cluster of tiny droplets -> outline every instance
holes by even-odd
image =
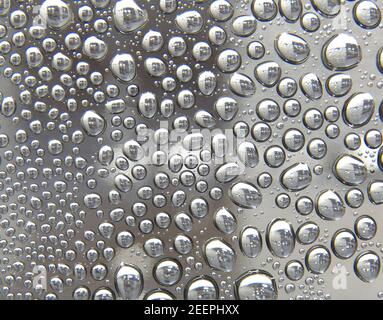
[[[381,99],[383,84],[383,50],[381,14],[383,3],[379,0],[72,0],[0,0],[0,299],[162,299],[327,299],[362,294],[371,298],[383,298],[380,267],[383,250],[381,239],[383,220],[379,208],[383,201],[383,152]]]

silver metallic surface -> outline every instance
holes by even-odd
[[[359,299],[383,299],[381,262],[383,217],[380,212],[383,201],[382,93],[383,79],[382,0],[296,0],[81,0],[0,0],[0,299]]]

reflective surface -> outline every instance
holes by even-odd
[[[0,0],[0,299],[7,299],[354,299],[383,299],[381,261],[383,252],[381,239],[383,194],[382,99],[383,77],[382,2],[370,0],[352,1],[326,0],[184,0],[92,0],[76,1],[50,0],[32,1]]]

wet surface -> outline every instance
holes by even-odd
[[[382,126],[383,50],[381,13],[382,1],[296,0],[200,0],[196,1],[156,0],[92,0],[74,1],[52,0],[0,0],[0,299],[383,299],[381,260],[383,255],[380,207],[383,202],[383,149]]]

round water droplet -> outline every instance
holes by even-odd
[[[332,249],[335,255],[342,259],[347,259],[353,256],[357,249],[357,243],[356,236],[351,231],[346,229],[344,229],[337,231],[334,235],[332,241]]]
[[[274,279],[269,273],[259,270],[261,271],[251,271],[239,278],[237,281],[236,293],[239,300],[276,300],[278,293],[276,284]]]
[[[217,300],[219,294],[216,283],[212,279],[205,277],[200,277],[190,281],[186,288],[185,293],[185,298],[188,300]]]
[[[71,8],[68,4],[61,0],[45,0],[40,8],[39,13],[41,17],[46,23],[49,27],[57,29],[61,29],[66,27],[71,21],[73,17],[73,13]],[[3,10],[9,10],[10,1],[5,1],[5,5]]]
[[[323,246],[317,246],[312,248],[307,252],[306,257],[306,265],[310,272],[314,273],[315,274],[321,274],[325,273],[328,269],[330,265],[331,261],[331,255],[327,248]]]
[[[129,82],[130,81],[135,77],[136,73],[136,67],[135,62],[133,58],[130,54],[120,54],[116,55],[112,58],[110,67],[113,74],[115,76],[120,80],[125,82]]]
[[[316,203],[316,210],[319,216],[324,219],[331,220],[340,220],[345,213],[345,206],[343,201],[337,193],[331,190],[327,190],[322,192],[318,197]]]
[[[303,277],[304,273],[304,268],[302,264],[298,261],[294,261],[291,261],[286,264],[285,272],[287,277],[291,280],[294,281],[298,281]]]
[[[155,278],[160,285],[169,286],[171,286],[175,284],[181,279],[182,273],[182,269],[178,262],[171,260],[164,260],[160,262],[154,267],[154,274]]]
[[[354,268],[357,275],[362,281],[371,283],[376,280],[380,271],[381,262],[379,256],[373,252],[369,251],[361,254],[355,259]]]
[[[203,17],[201,15],[198,11],[190,10],[177,15],[176,20],[175,20],[180,30],[186,33],[187,34],[195,34],[199,32],[203,27],[204,23]]]
[[[307,222],[300,226],[297,231],[297,240],[301,243],[305,245],[307,245],[311,244],[315,242],[319,236],[320,230],[318,225],[312,222]]]
[[[369,216],[360,216],[355,223],[355,230],[358,237],[363,240],[369,240],[373,238],[376,234],[377,229],[377,225],[375,220]]]
[[[366,0],[368,1],[358,1],[354,6],[353,11],[353,15],[356,23],[357,23],[361,26],[368,29],[373,29],[377,27],[381,21],[381,12],[377,5],[372,1]]]
[[[272,0],[254,0],[252,4],[252,10],[254,15],[258,20],[263,21],[269,21],[273,19],[277,15],[278,9],[276,3]]]

